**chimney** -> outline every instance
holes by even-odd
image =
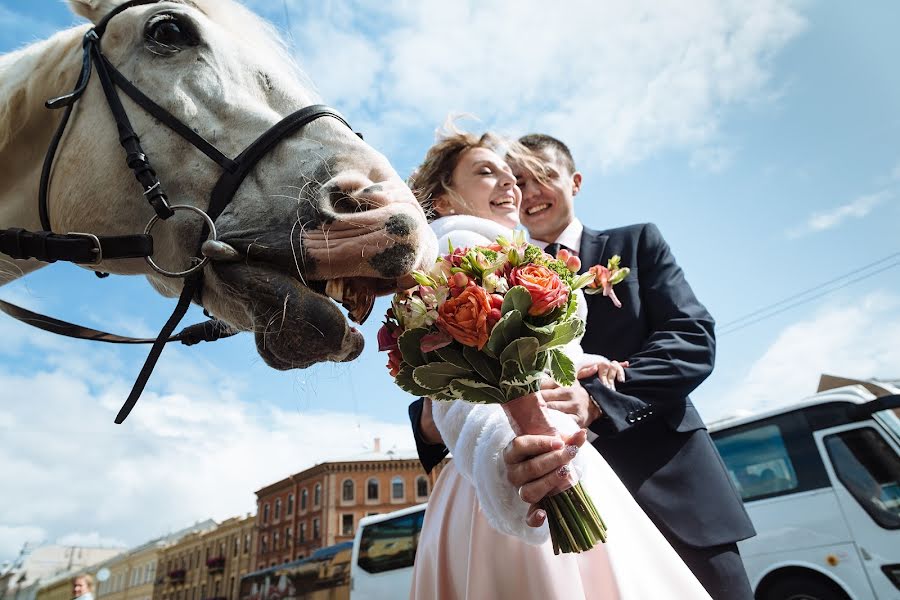
[[[374,440],[373,452],[376,453],[380,453],[381,451],[381,447],[380,443],[381,441],[379,437],[375,437]]]

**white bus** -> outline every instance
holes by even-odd
[[[900,405],[900,389],[893,385],[868,382],[823,391],[800,403],[752,417],[725,420],[709,426],[710,432],[759,534],[738,544],[757,600],[825,600],[900,599],[900,420],[897,416]]]
[[[421,504],[389,513],[364,517],[359,522],[354,542],[351,560],[350,596],[352,600],[396,600],[407,597],[411,586],[413,566],[425,512],[426,504]]]

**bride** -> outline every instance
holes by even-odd
[[[441,472],[431,495],[418,545],[410,597],[416,600],[547,599],[646,600],[663,598],[710,599],[707,593],[637,504],[603,458],[590,444],[584,445],[585,435],[569,415],[551,410],[551,421],[565,440],[546,453],[547,460],[560,465],[559,477],[567,477],[570,467],[578,474],[609,528],[609,540],[586,553],[554,555],[546,523],[537,528],[527,525],[526,519],[542,521],[542,513],[528,515],[530,507],[507,481],[503,451],[515,436],[501,406],[468,403],[464,401],[440,402],[425,399],[421,423],[426,443],[444,442],[454,458]],[[503,155],[528,163],[527,153],[489,133],[479,136],[449,129],[429,151],[409,182],[432,219],[432,227],[439,239],[439,251],[446,252],[451,242],[454,247],[485,245],[517,228],[521,193]],[[581,377],[598,372],[608,387],[623,377],[622,365],[595,355],[585,355],[576,341],[566,349],[571,359],[582,367]],[[579,316],[584,319],[587,312],[579,306]]]

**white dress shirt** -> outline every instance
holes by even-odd
[[[579,218],[574,218],[558,237],[555,242],[569,249],[573,254],[578,255],[580,250],[582,236],[584,227]],[[534,239],[529,237],[530,243],[543,249],[551,242]]]

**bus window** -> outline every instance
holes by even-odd
[[[744,501],[748,501],[794,491],[799,487],[796,471],[789,455],[779,425],[768,424],[729,435],[717,436],[715,442],[728,470]]]
[[[900,528],[900,458],[880,435],[869,426],[829,435],[824,438],[824,443],[838,478],[870,516],[882,527],[890,529]]]
[[[378,573],[413,566],[419,535],[424,517],[424,510],[418,512],[367,525],[361,534],[357,564],[364,570],[370,573]]]

